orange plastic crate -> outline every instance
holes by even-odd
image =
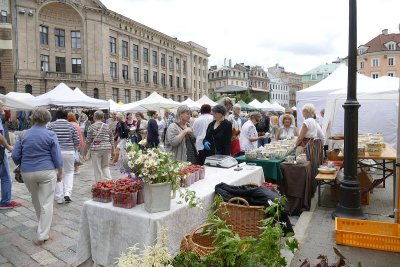
[[[340,218],[336,218],[335,222],[336,236],[336,243],[338,244],[351,246],[393,252],[400,252],[400,224],[384,222]]]

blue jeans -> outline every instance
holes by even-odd
[[[270,139],[268,138],[266,139],[259,139],[258,142],[258,147],[265,146],[263,145],[268,144]]]
[[[9,163],[8,160],[7,155],[4,155],[4,159],[2,164],[0,165],[0,169],[1,189],[1,201],[0,203],[1,205],[10,203],[11,201],[11,193],[12,185],[9,167]]]

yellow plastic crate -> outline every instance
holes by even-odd
[[[336,218],[335,222],[336,238],[336,244],[344,245],[379,250],[394,252],[400,252],[400,224],[384,222],[340,218]]]

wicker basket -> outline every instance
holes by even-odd
[[[261,227],[260,221],[266,218],[265,212],[263,211],[264,207],[262,206],[250,206],[248,202],[244,199],[239,197],[235,197],[231,199],[226,203],[220,207],[218,213],[221,219],[223,219],[227,224],[232,226],[233,232],[238,234],[242,238],[250,236],[257,237],[260,235],[261,231],[260,227]],[[244,205],[238,204],[234,204],[235,201],[239,202],[244,203]]]
[[[180,249],[184,252],[192,252],[201,257],[206,256],[212,253],[215,249],[215,245],[212,244],[214,239],[213,237],[208,235],[204,234],[201,230],[211,225],[211,223],[207,223],[199,226],[192,231],[189,235],[184,236],[183,240],[182,238]]]

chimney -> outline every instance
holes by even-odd
[[[383,29],[382,32],[383,35],[388,35],[388,29]]]

